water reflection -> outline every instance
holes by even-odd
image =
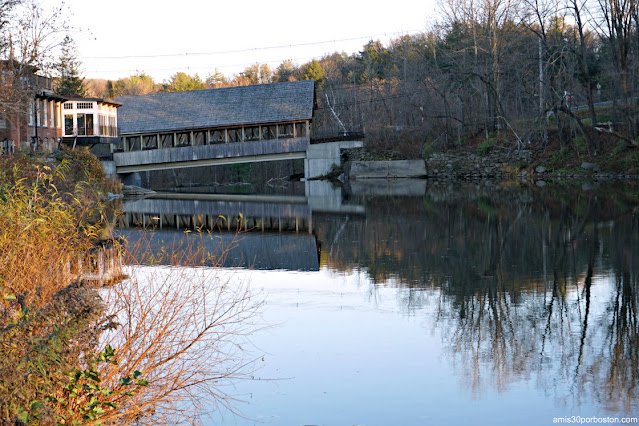
[[[638,407],[636,391],[639,365],[638,319],[637,315],[639,219],[637,213],[637,189],[631,186],[603,187],[590,191],[550,185],[542,191],[524,187],[428,187],[422,196],[415,188],[398,197],[386,186],[382,192],[360,187],[335,197],[299,200],[258,206],[230,206],[226,211],[211,204],[193,203],[188,211],[133,208],[128,213],[153,217],[163,214],[191,216],[191,228],[198,228],[198,215],[240,217],[234,209],[243,208],[250,223],[244,227],[250,252],[245,251],[231,261],[268,259],[256,268],[331,272],[337,274],[336,282],[365,274],[367,283],[356,288],[374,308],[390,288],[395,290],[397,315],[423,316],[423,328],[441,333],[441,351],[471,400],[517,394],[513,389],[528,383],[544,396],[547,406],[587,407],[590,413],[634,414]],[[290,312],[291,304],[309,303],[317,297],[311,285],[303,286],[312,276],[297,277],[287,274],[301,287],[287,294],[286,305],[278,305],[282,312]],[[276,212],[271,215],[286,220],[287,226],[259,227],[261,212]],[[323,309],[312,320],[326,325],[334,323],[334,310]],[[394,352],[389,362],[399,365],[405,356]],[[357,308],[353,311],[372,315],[369,309]],[[332,291],[338,293],[346,288],[336,284]],[[351,321],[369,321],[354,314]],[[423,335],[414,334],[406,339],[423,339]],[[223,240],[229,229],[219,228]],[[304,225],[295,229],[296,221]],[[414,369],[425,368],[412,363]]]
[[[638,352],[637,295],[639,220],[636,214],[636,190],[621,187],[618,192],[575,193],[569,189],[555,194],[516,189],[497,192],[490,197],[461,190],[448,199],[436,192],[417,202],[413,199],[370,199],[366,205],[366,219],[341,232],[340,243],[333,246],[333,255],[322,256],[323,264],[339,270],[348,270],[355,264],[364,269],[379,286],[392,282],[414,290],[404,303],[407,310],[412,310],[428,300],[420,296],[423,288],[438,289],[439,298],[437,327],[444,330],[446,349],[469,390],[477,397],[494,389],[501,393],[520,381],[534,381],[539,389],[570,406],[597,402],[605,411],[627,413],[637,409]],[[338,224],[334,222],[320,241],[329,240]]]

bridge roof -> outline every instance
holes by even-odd
[[[122,134],[150,133],[255,124],[308,120],[313,119],[314,95],[314,80],[302,81],[181,92],[161,93],[148,95],[120,97],[115,99],[123,105],[118,110],[118,125]]]

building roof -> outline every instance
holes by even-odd
[[[123,105],[118,110],[118,124],[122,134],[149,133],[244,125],[306,120],[312,120],[315,97],[313,80],[303,81],[180,92],[165,93],[137,96],[119,97],[115,99]]]
[[[117,108],[121,107],[123,105],[121,103],[116,101],[103,98],[89,97],[84,97],[68,96],[67,99],[71,102],[95,102],[109,105],[113,106]]]

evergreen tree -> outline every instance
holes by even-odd
[[[178,72],[172,76],[168,83],[165,83],[164,88],[165,92],[176,92],[198,90],[204,89],[206,88],[205,84],[196,73],[195,76],[191,76],[183,72]]]
[[[73,96],[84,97],[86,94],[85,79],[80,77],[80,67],[81,63],[77,58],[76,46],[74,40],[67,34],[62,43],[62,50],[61,55],[57,64],[55,64],[55,68],[59,74],[58,78],[55,85],[55,92],[62,96]]]
[[[319,88],[323,88],[325,78],[325,74],[321,64],[317,60],[313,60],[305,66],[302,77],[303,80],[314,80]]]

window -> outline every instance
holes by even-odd
[[[0,129],[5,129],[7,128],[7,124],[5,119],[4,118],[0,118]]]
[[[94,115],[92,114],[86,114],[86,133],[89,137],[90,136],[94,135]]]
[[[294,135],[293,124],[288,123],[290,124],[280,124],[278,127],[278,138],[290,138],[294,137]]]
[[[228,141],[231,142],[240,142],[242,139],[241,128],[235,128],[233,129],[228,129]]]
[[[64,134],[68,136],[70,136],[74,135],[73,115],[65,115],[64,122]]]
[[[206,144],[206,132],[194,132],[193,135],[193,140],[194,146],[201,146]]]
[[[262,138],[263,140],[276,139],[277,136],[276,131],[276,126],[274,125],[266,125],[268,126],[263,126],[261,127],[262,133]]]
[[[99,114],[98,117],[98,135],[102,136],[106,136],[107,134],[106,118],[103,114]]]
[[[295,123],[295,136],[299,138],[300,137],[305,137],[306,135],[306,123],[304,122],[300,122],[302,123]]]
[[[132,136],[134,137],[129,137],[125,138],[125,150],[132,151],[139,151],[140,149],[140,136]]]
[[[116,118],[109,115],[108,120],[108,135],[113,137],[117,137],[118,133],[116,123]]]
[[[86,127],[85,114],[80,113],[78,114],[77,115],[77,132],[78,136],[86,136]]]
[[[43,100],[42,107],[42,112],[43,116],[42,123],[43,127],[47,127],[48,126],[49,118],[48,120],[49,103],[46,101],[48,100]]]
[[[210,142],[211,144],[224,143],[225,141],[225,130],[213,130],[211,131]]]
[[[173,147],[173,133],[168,133],[170,134],[166,134],[160,135],[160,147],[163,148],[169,148]]]
[[[77,105],[77,109],[89,109],[93,108],[93,103],[91,102],[78,102]]]
[[[28,124],[29,126],[33,126],[34,124],[34,106],[33,101],[31,101],[29,102],[28,111]]]
[[[175,146],[189,146],[190,144],[190,133],[179,133],[178,132],[176,141]]]
[[[55,128],[55,102],[51,101],[50,103],[49,101],[49,127],[54,128]]]
[[[69,110],[73,109],[73,103],[67,102],[68,103],[64,103],[63,107],[65,110]]]
[[[247,127],[244,129],[245,135],[245,140],[248,141],[256,141],[260,139],[260,135],[259,126],[254,126],[256,127]]]
[[[152,149],[156,149],[157,147],[157,136],[155,135],[151,135],[149,136],[143,136],[143,149],[145,150]]]

